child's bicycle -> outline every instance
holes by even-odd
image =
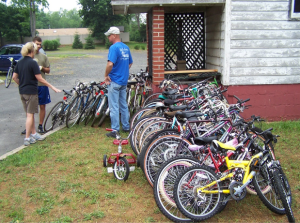
[[[127,145],[128,143],[128,138],[130,137],[131,133],[131,131],[127,138],[122,138],[118,133],[116,137],[116,138],[113,142],[114,145],[118,145],[118,151],[119,152],[110,154],[109,158],[107,158],[107,154],[103,156],[103,166],[107,168],[108,164],[113,164],[113,167],[108,167],[107,169],[108,173],[112,173],[113,172],[116,179],[125,181],[127,180],[129,176],[129,172],[135,170],[135,166],[130,166],[129,168],[129,164],[136,164],[136,160],[135,156],[131,153],[122,153],[122,145]],[[112,129],[110,129],[106,128],[106,131],[112,131]],[[131,157],[127,160],[126,157]]]

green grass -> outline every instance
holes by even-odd
[[[109,154],[117,151],[117,146],[112,144],[112,139],[105,137],[105,128],[93,128],[80,125],[70,129],[65,128],[52,134],[45,140],[32,145],[0,162],[0,190],[0,222],[124,222],[168,222],[167,218],[160,212],[155,203],[152,189],[146,180],[140,168],[130,173],[128,180],[124,182],[116,180],[113,175],[107,173],[107,169],[102,166],[102,159],[104,154]],[[300,176],[299,169],[300,161],[298,145],[300,138],[300,121],[288,121],[284,122],[263,123],[262,129],[273,127],[273,133],[281,135],[275,147],[276,156],[281,162],[292,188],[293,200],[293,208],[296,219],[300,219]],[[245,199],[239,202],[230,201],[224,211],[210,219],[211,222],[230,222],[234,221],[241,222],[286,222],[286,217],[275,214],[268,210],[256,196],[247,195]],[[123,147],[123,152],[132,153],[131,149],[129,145]],[[105,122],[105,127],[109,127],[109,123]],[[123,137],[126,133],[121,133]]]

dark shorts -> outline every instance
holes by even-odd
[[[49,92],[49,88],[46,86],[38,86],[38,104],[41,105],[49,104],[51,101]]]
[[[28,113],[32,114],[37,113],[38,113],[38,97],[37,93],[36,95],[31,95],[21,94],[20,96],[23,106],[25,112]]]

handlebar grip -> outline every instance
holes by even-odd
[[[240,104],[250,101],[250,98],[246,99],[240,102],[242,103]]]

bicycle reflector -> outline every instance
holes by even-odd
[[[67,97],[65,96],[64,95],[63,100],[67,100]]]
[[[100,92],[95,92],[95,95],[98,95],[99,93]]]
[[[100,91],[101,95],[105,95],[104,94],[103,90]]]

